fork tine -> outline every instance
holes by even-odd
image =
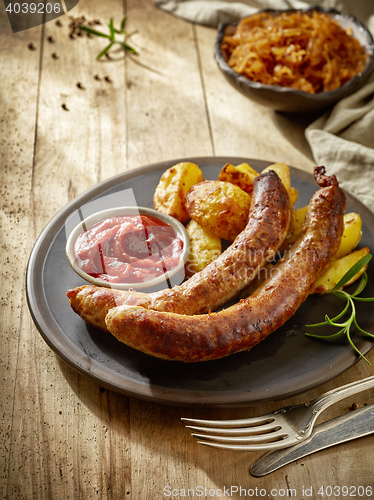
[[[201,444],[205,446],[222,449],[234,451],[243,451],[247,452],[258,451],[262,451],[266,452],[288,447],[293,443],[287,443],[282,440],[273,442],[269,443],[263,443],[248,445],[249,444],[244,445],[226,444],[204,441],[198,441],[198,444]]]
[[[273,421],[264,425],[240,427],[233,428],[229,427],[210,427],[192,426],[188,425],[187,428],[193,431],[201,432],[208,432],[227,435],[260,435],[270,434],[282,428],[278,425],[274,425]]]
[[[265,415],[259,417],[255,417],[246,419],[226,420],[204,420],[198,419],[182,418],[181,420],[186,423],[192,425],[203,426],[220,427],[242,427],[255,426],[270,423],[274,421],[274,416],[271,414]]]
[[[226,444],[260,444],[267,443],[284,440],[288,437],[288,434],[283,431],[253,436],[221,436],[217,435],[197,434],[192,434],[192,436],[198,439],[209,440],[210,442],[214,442]]]

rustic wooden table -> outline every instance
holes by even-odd
[[[197,445],[181,423],[181,417],[232,418],[261,414],[287,404],[305,401],[339,385],[369,376],[373,371],[363,360],[325,385],[288,400],[249,408],[185,408],[165,406],[128,397],[102,387],[66,364],[49,348],[37,331],[29,312],[25,296],[25,272],[29,255],[38,236],[50,219],[70,201],[100,181],[147,164],[173,159],[203,156],[238,156],[271,161],[282,161],[311,173],[313,161],[303,133],[309,118],[281,115],[255,104],[233,89],[220,73],[213,57],[214,29],[190,24],[156,9],[150,0],[104,1],[82,0],[71,12],[54,21],[13,34],[3,4],[0,5],[1,141],[1,207],[1,447],[0,496],[9,499],[122,499],[127,498],[142,499],[191,496],[206,498],[280,497],[309,498],[341,498],[318,490],[325,486],[367,486],[373,484],[373,454],[374,436],[326,450],[293,463],[259,480],[249,475],[249,466],[261,453],[239,453],[218,451]],[[69,35],[71,19],[84,15],[87,21],[98,19],[104,24],[112,17],[118,25],[125,12],[128,16],[127,28],[134,33],[130,40],[140,53],[137,57],[113,51],[111,59],[97,61],[95,57],[104,45],[103,39]],[[353,403],[373,402],[373,391],[342,402],[325,412],[324,419],[349,411]],[[372,351],[367,357],[374,363]]]

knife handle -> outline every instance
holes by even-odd
[[[313,434],[307,440],[288,448],[281,449],[266,453],[259,458],[251,465],[250,470],[251,475],[255,477],[262,477],[288,464],[301,458],[332,446],[346,442],[369,435],[374,433],[374,403],[330,420],[316,426]]]
[[[354,395],[367,389],[374,388],[374,376],[370,376],[370,377],[350,383],[327,392],[321,396],[309,402],[308,405],[312,407],[317,415],[321,413],[325,409],[339,401],[348,397]]]

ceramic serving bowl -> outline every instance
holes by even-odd
[[[95,213],[87,217],[77,224],[67,237],[66,250],[66,254],[68,261],[75,272],[86,281],[94,285],[125,290],[132,288],[138,291],[153,291],[174,286],[181,283],[185,278],[184,268],[189,252],[189,238],[185,228],[179,221],[172,217],[150,208],[133,206],[126,206],[107,209]],[[156,218],[172,227],[176,233],[183,242],[183,248],[179,264],[175,267],[161,275],[148,281],[132,283],[120,282],[111,282],[91,276],[81,269],[76,260],[74,252],[74,244],[79,235],[100,221],[108,218],[125,215],[148,215]]]
[[[226,56],[221,49],[222,42],[225,35],[230,35],[234,33],[237,24],[219,24],[214,51],[215,57],[219,67],[230,83],[245,95],[258,103],[276,110],[286,112],[306,112],[319,110],[327,108],[355,92],[364,85],[374,68],[374,40],[366,26],[353,16],[344,14],[336,10],[316,6],[305,9],[288,9],[280,10],[266,9],[260,12],[265,12],[274,17],[286,12],[291,13],[297,12],[308,13],[315,11],[326,14],[341,25],[345,29],[351,29],[354,36],[366,50],[369,55],[365,68],[361,73],[355,76],[339,88],[329,91],[313,94],[296,89],[274,85],[267,85],[252,81],[233,70],[227,63]]]

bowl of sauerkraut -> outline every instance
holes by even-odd
[[[215,47],[215,57],[219,67],[230,83],[247,96],[261,104],[279,111],[292,112],[301,112],[321,110],[330,106],[361,88],[374,70],[374,40],[366,26],[352,15],[343,14],[335,9],[329,9],[316,6],[306,9],[295,9],[279,10],[267,9],[242,19],[236,24],[221,24],[218,29]]]

